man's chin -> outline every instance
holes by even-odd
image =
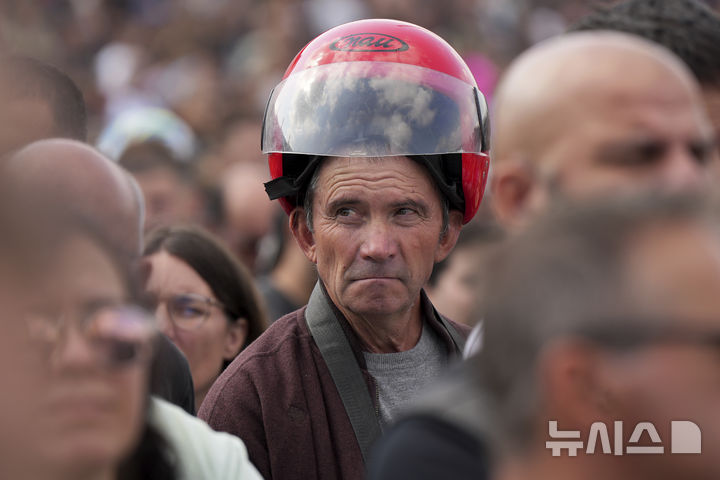
[[[387,317],[401,312],[403,310],[395,305],[381,305],[363,305],[358,308],[348,308],[351,312],[359,317],[374,318]]]
[[[391,288],[387,285],[382,285],[393,282],[373,282],[372,287],[349,291],[345,298],[345,305],[348,310],[359,315],[370,315],[374,316],[383,315],[391,315],[406,309],[410,302],[407,301],[407,291],[404,289]]]
[[[385,290],[389,288],[402,288],[402,282],[399,278],[391,277],[371,277],[353,281],[353,287],[370,290],[375,289],[380,289]]]

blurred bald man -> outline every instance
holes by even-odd
[[[583,18],[570,29],[575,30],[608,30],[619,31],[637,35],[666,47],[678,56],[689,68],[699,81],[711,121],[715,129],[716,135],[720,133],[720,14],[702,0],[628,0],[603,6],[599,6],[596,11]]]
[[[79,141],[64,139],[46,139],[31,143],[8,157],[3,166],[3,174],[11,185],[21,191],[42,193],[42,197],[36,200],[70,211],[103,230],[114,243],[114,247],[124,254],[129,263],[139,255],[142,247],[143,199],[139,187],[126,171],[91,147]],[[152,368],[152,393],[180,406],[194,414],[194,391],[186,359],[166,337],[159,335],[156,346],[158,350]]]
[[[99,225],[128,257],[136,256],[141,248],[140,241],[142,237],[142,198],[138,194],[130,176],[123,169],[91,147],[78,141],[63,139],[47,139],[32,143],[9,157],[7,164],[7,173],[12,176],[19,186],[25,187],[32,191],[44,192],[50,201],[57,201]]]
[[[518,57],[509,68],[496,91],[492,132],[493,172],[491,178],[492,206],[499,222],[509,231],[518,230],[559,198],[577,199],[595,196],[640,193],[647,191],[686,191],[706,188],[711,178],[709,164],[715,160],[714,135],[696,81],[683,63],[668,50],[635,36],[613,32],[584,32],[563,35],[537,45]],[[482,423],[488,413],[478,406],[479,393],[468,388],[462,372],[446,377],[446,383],[421,401],[415,413],[402,420],[379,443],[368,468],[369,478],[375,480],[398,478],[430,479],[434,478],[477,479],[488,478],[489,464]]]
[[[576,198],[622,191],[632,192],[650,189],[684,190],[706,187],[710,178],[708,165],[714,158],[714,137],[697,83],[683,63],[667,50],[634,36],[609,32],[589,32],[568,34],[538,45],[519,57],[508,70],[496,96],[493,138],[494,177],[491,185],[495,212],[502,223],[511,228],[519,226],[546,206],[548,201],[557,196]]]

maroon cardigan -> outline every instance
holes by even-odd
[[[325,362],[307,327],[304,307],[275,321],[267,331],[241,353],[221,375],[209,391],[198,413],[212,428],[239,436],[247,447],[250,459],[264,478],[277,480],[296,479],[333,479],[360,480],[364,478],[364,467],[361,452],[348,417]],[[423,318],[435,329],[448,346],[449,356],[460,356],[451,338],[434,315],[433,306],[422,292]],[[341,314],[335,309],[336,316],[347,334],[359,365],[375,400],[375,380],[368,374],[358,340]],[[467,327],[452,323],[464,337],[470,331]]]

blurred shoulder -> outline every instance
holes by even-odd
[[[149,421],[163,436],[168,443],[182,479],[210,478],[215,479],[247,479],[256,480],[262,478],[249,460],[246,448],[241,439],[227,433],[214,431],[203,421],[189,414],[180,408],[160,398],[152,397],[150,406]]]

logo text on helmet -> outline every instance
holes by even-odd
[[[384,34],[374,33],[357,33],[342,37],[330,45],[330,50],[353,52],[397,52],[409,50],[408,44],[399,38]]]

